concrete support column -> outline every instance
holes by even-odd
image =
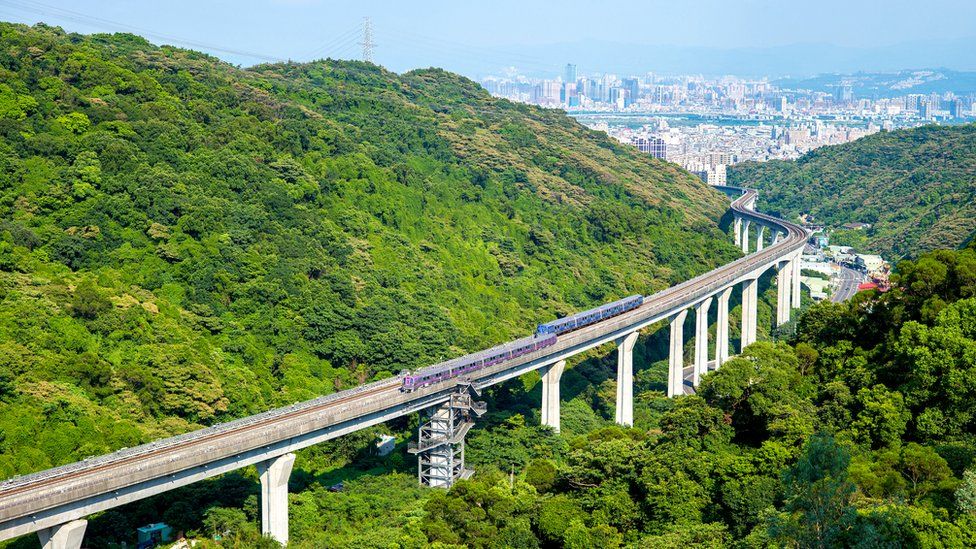
[[[791,268],[792,289],[791,294],[791,306],[795,309],[801,306],[800,261],[799,256],[795,256],[790,262]]]
[[[756,251],[761,251],[764,247],[764,239],[765,225],[759,225],[758,230],[756,245]]]
[[[668,385],[667,397],[674,397],[683,394],[684,390],[683,385],[683,369],[684,365],[683,352],[684,343],[683,340],[683,325],[688,313],[686,309],[672,317],[670,324],[670,340]]]
[[[756,321],[758,294],[758,279],[748,279],[742,282],[742,306],[741,341],[740,352],[745,349],[748,345],[756,341],[756,331],[757,325]]]
[[[734,287],[730,286],[719,293],[717,303],[716,337],[715,356],[715,369],[718,369],[729,358],[729,299]]]
[[[541,421],[542,425],[551,427],[555,432],[559,432],[560,428],[560,379],[566,364],[564,359],[553,364],[543,367],[541,371],[542,388]]]
[[[618,350],[617,379],[616,408],[616,415],[615,420],[618,425],[633,426],[633,348],[640,332],[634,332],[617,340]]]
[[[712,296],[695,305],[696,321],[695,344],[695,356],[693,376],[693,386],[697,387],[700,382],[701,375],[707,372],[708,354],[708,314],[712,300]]]
[[[749,229],[751,223],[749,219],[746,219],[742,227],[741,241],[741,245],[743,253],[748,254],[749,252]]]
[[[792,283],[791,268],[792,262],[788,261],[783,261],[778,265],[777,282],[777,306],[776,325],[780,326],[790,321],[790,296]]]
[[[82,543],[87,524],[87,520],[75,520],[70,522],[37,531],[40,543],[43,549],[79,549]]]
[[[261,513],[262,533],[270,536],[283,545],[288,545],[288,482],[295,459],[295,454],[289,453],[256,464],[261,483]]]
[[[736,246],[741,246],[742,217],[736,216],[734,218],[733,230],[734,228],[734,242]]]

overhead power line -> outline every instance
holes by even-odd
[[[561,65],[547,61],[542,58],[523,52],[515,52],[477,45],[455,42],[438,37],[425,36],[400,29],[384,30],[384,35],[388,35],[389,39],[396,42],[396,49],[401,49],[409,51],[417,51],[432,61],[451,62],[459,60],[472,61],[502,66],[516,65],[525,68],[541,72],[557,72],[561,70]]]
[[[501,66],[514,65],[537,71],[551,72],[560,70],[560,66],[522,51],[507,51],[495,48],[455,42],[438,37],[425,36],[403,29],[384,29],[384,36],[395,44],[394,48],[417,52],[418,57],[424,59],[416,65],[452,64],[458,60],[473,61]],[[162,44],[168,44],[268,62],[284,61],[282,57],[259,52],[229,47],[171,35],[34,0],[0,0],[0,7],[86,25],[102,32],[126,32],[140,35]],[[374,24],[369,17],[364,17],[361,25],[333,35],[329,39],[313,50],[299,57],[303,60],[330,57],[338,59],[352,57],[358,46],[363,61],[374,62],[376,48]]]
[[[270,56],[262,53],[238,49],[234,49],[159,33],[152,30],[102,18],[64,8],[53,6],[32,0],[0,0],[0,4],[18,10],[41,15],[47,17],[53,17],[102,29],[106,29],[118,32],[129,32],[171,44],[251,58],[271,62],[283,61],[280,57]]]
[[[323,55],[329,55],[339,49],[344,48],[348,41],[359,41],[361,30],[361,26],[356,26],[345,31],[332,36],[330,39],[315,49],[306,54],[305,58],[313,59]]]

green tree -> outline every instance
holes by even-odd
[[[205,529],[211,537],[215,537],[220,536],[221,538],[240,537],[245,535],[252,534],[256,531],[254,526],[250,522],[242,510],[231,508],[212,507],[204,511],[203,525]]]
[[[797,463],[786,472],[783,479],[786,490],[785,514],[774,517],[770,525],[770,535],[782,543],[796,543],[799,547],[824,548],[842,545],[846,535],[853,526],[855,512],[850,500],[855,488],[848,478],[847,468],[850,460],[848,453],[829,435],[818,434],[810,438],[805,445]]]
[[[525,480],[530,484],[536,488],[539,493],[549,492],[553,487],[556,481],[557,471],[556,465],[551,460],[545,459],[534,459],[527,466],[525,472]]]
[[[565,535],[572,530],[574,539],[578,537],[583,537],[588,540],[588,534],[580,534],[580,528],[583,524],[585,514],[578,502],[566,495],[560,494],[543,500],[539,509],[537,525],[543,540],[552,543],[566,543]],[[573,528],[574,523],[577,527]]]
[[[90,320],[94,319],[111,308],[111,303],[96,284],[93,280],[86,278],[79,283],[74,290],[71,305],[72,313],[77,317]]]
[[[869,389],[861,389],[858,393],[856,399],[861,408],[850,427],[855,439],[868,445],[872,448],[879,448],[887,446],[898,446],[904,433],[911,416],[910,412],[906,409],[902,395],[896,391],[892,391],[882,385],[876,385]]]
[[[910,493],[915,501],[923,497],[946,481],[952,478],[952,473],[946,461],[932,449],[915,443],[908,443],[901,451],[899,469],[910,484]]]
[[[966,470],[963,475],[962,482],[955,492],[956,504],[960,511],[967,514],[976,516],[976,471],[970,470]]]

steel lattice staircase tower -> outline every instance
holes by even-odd
[[[486,412],[486,403],[474,401],[468,391],[469,385],[459,385],[459,391],[453,394],[447,402],[429,412],[428,420],[419,426],[418,442],[408,444],[408,452],[418,455],[418,478],[421,484],[427,486],[449,488],[458,480],[470,478],[474,471],[464,467],[464,437],[474,424],[472,414],[479,416]]]

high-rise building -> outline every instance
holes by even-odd
[[[919,94],[910,94],[905,99],[905,110],[913,112],[920,112],[921,108],[924,103],[924,96]]]
[[[557,80],[544,80],[534,87],[532,94],[532,100],[534,103],[547,105],[558,104],[561,102],[561,94],[562,88],[561,83]]]
[[[625,106],[628,106],[636,102],[639,95],[640,88],[638,79],[634,78],[627,78],[622,80],[622,87],[626,90],[627,94],[625,98]]]
[[[706,172],[706,176],[705,181],[710,185],[725,185],[727,181],[726,165],[722,164],[718,164],[710,167]]]
[[[567,82],[563,84],[563,99],[565,104],[569,106],[579,106],[579,100],[576,82]]]
[[[852,102],[854,97],[853,92],[852,86],[848,85],[840,85],[835,88],[834,95],[835,102],[841,104],[847,104]]]
[[[927,120],[931,120],[934,116],[933,108],[931,104],[927,102],[921,102],[918,112],[920,117]]]
[[[567,83],[575,83],[577,80],[577,69],[576,65],[568,62],[565,68],[564,81]]]
[[[656,137],[635,137],[630,140],[638,149],[641,152],[649,154],[654,157],[664,160],[667,160],[667,144],[663,139]]]
[[[594,99],[598,97],[597,83],[593,80],[585,77],[579,80],[583,88],[578,90],[580,93],[590,99]]]
[[[727,152],[710,152],[708,156],[708,163],[710,167],[714,167],[720,165],[731,165],[731,154]]]
[[[958,98],[955,98],[949,102],[949,115],[953,118],[961,118],[965,117],[964,110],[964,104],[962,100]]]

